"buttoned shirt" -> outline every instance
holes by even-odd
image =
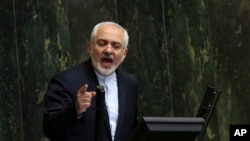
[[[115,72],[107,76],[104,76],[96,72],[94,73],[96,73],[99,84],[104,86],[105,92],[105,102],[109,117],[109,121],[111,130],[112,140],[114,140],[117,123],[119,113],[118,109],[119,105],[118,102],[118,94],[117,77]]]

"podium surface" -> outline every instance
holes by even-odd
[[[202,127],[205,121],[202,117],[142,117],[138,122],[138,124],[135,130],[131,141],[175,141],[180,140],[191,141],[195,141],[196,137],[198,136],[202,129]]]

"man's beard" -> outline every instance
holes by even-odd
[[[100,62],[96,62],[94,58],[91,58],[93,66],[96,70],[97,72],[103,75],[107,76],[113,73],[119,66],[123,61],[124,61],[125,57],[124,55],[123,58],[121,58],[120,62],[117,63],[119,64],[113,65],[109,68],[105,68],[101,66]]]

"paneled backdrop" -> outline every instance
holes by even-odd
[[[50,77],[57,72],[76,65],[88,58],[86,50],[91,30],[96,23],[107,20],[117,22],[127,28],[130,36],[129,53],[121,68],[131,73],[138,79],[140,86],[139,116],[195,116],[207,86],[213,86],[222,91],[220,98],[207,130],[204,141],[229,141],[229,124],[250,124],[250,114],[249,110],[250,90],[250,4],[250,0],[52,0],[1,0],[0,5],[0,141],[46,141],[42,131],[42,102]]]

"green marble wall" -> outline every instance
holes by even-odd
[[[88,58],[86,47],[92,27],[98,22],[105,20],[114,20],[127,28],[130,36],[129,53],[124,64],[120,67],[136,76],[140,84],[140,93],[139,114],[147,116],[195,116],[207,86],[211,84],[222,91],[216,110],[208,127],[204,141],[229,141],[229,124],[250,124],[249,102],[250,64],[249,48],[250,42],[250,4],[248,0],[140,0],[72,0],[16,0],[8,1],[0,1],[0,113],[0,141],[47,141],[42,132],[42,101],[50,77],[57,72],[78,64]]]

